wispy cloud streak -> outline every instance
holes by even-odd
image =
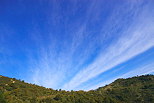
[[[133,70],[129,72],[119,76],[117,76],[113,78],[108,80],[95,85],[88,88],[86,88],[86,90],[97,89],[97,88],[108,84],[112,82],[118,78],[126,78],[135,76],[139,75],[143,75],[153,73],[154,71],[154,63],[149,63],[151,64],[147,64],[141,67],[136,68]]]
[[[103,72],[110,69],[119,64],[124,62],[141,53],[145,51],[154,46],[154,30],[154,21],[153,23],[154,19],[151,17],[154,15],[148,14],[150,13],[146,10],[140,13],[136,21],[129,27],[123,31],[120,38],[110,45],[105,52],[105,53],[100,54],[100,56],[91,64],[86,68],[85,68],[78,73],[68,84],[67,82],[65,86],[64,84],[64,89],[74,89],[81,84],[98,75]],[[146,14],[147,18],[143,18]],[[116,22],[120,23],[120,21],[118,21]]]
[[[64,7],[63,2],[53,1],[48,9],[51,9],[52,12],[48,11],[46,20],[44,20],[48,22],[44,24],[46,32],[42,32],[37,24],[33,26],[35,27],[29,33],[33,42],[36,47],[34,52],[30,51],[28,52],[29,62],[29,67],[31,71],[31,78],[27,81],[48,87],[57,88],[67,89],[68,90],[75,89],[82,84],[104,72],[130,59],[154,46],[154,30],[154,23],[153,14],[148,11],[152,8],[151,7],[149,2],[142,5],[142,1],[138,1],[134,2],[130,1],[125,2],[121,7],[117,3],[111,8],[110,2],[107,7],[104,1],[102,2],[96,1],[83,3],[77,2],[68,2],[76,7],[71,6],[71,10],[68,6]],[[83,16],[76,16],[79,12]],[[85,6],[86,3],[89,6]]]

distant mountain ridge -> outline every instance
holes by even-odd
[[[87,92],[82,90],[78,91],[74,91],[56,90],[51,89],[39,86],[32,84],[26,83],[23,81],[18,80],[14,78],[9,78],[4,76],[0,76],[0,103],[154,103],[154,75],[141,75],[143,76],[138,76],[130,78],[124,79],[118,79],[116,80],[112,83],[103,87],[101,87],[95,90],[91,90]]]

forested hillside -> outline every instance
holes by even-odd
[[[95,90],[87,91],[89,92],[83,91],[73,91],[55,90],[39,86],[32,84],[25,83],[24,81],[21,81],[14,78],[10,78],[2,76],[0,76],[0,103],[154,103],[154,75],[146,75],[142,76],[124,79],[118,79],[112,83],[103,87],[101,87]]]

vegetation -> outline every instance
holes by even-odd
[[[95,90],[91,90],[87,92],[85,91],[70,91],[59,90],[59,91],[39,86],[32,84],[25,83],[24,81],[21,81],[14,78],[10,78],[2,76],[0,76],[0,103],[154,103],[154,75],[146,75],[142,76],[125,79],[119,79],[110,84],[103,87],[101,87]]]

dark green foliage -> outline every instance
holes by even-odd
[[[6,103],[6,101],[2,92],[1,90],[0,92],[0,103]]]
[[[95,90],[87,91],[89,92],[81,91],[70,91],[70,92],[59,89],[60,90],[55,90],[47,88],[46,88],[32,84],[25,83],[24,81],[17,80],[14,78],[10,78],[2,76],[0,76],[0,103],[154,103],[154,76],[152,75],[146,75],[144,76],[136,77],[125,79],[118,79],[114,82],[110,84],[103,87],[101,87]]]

